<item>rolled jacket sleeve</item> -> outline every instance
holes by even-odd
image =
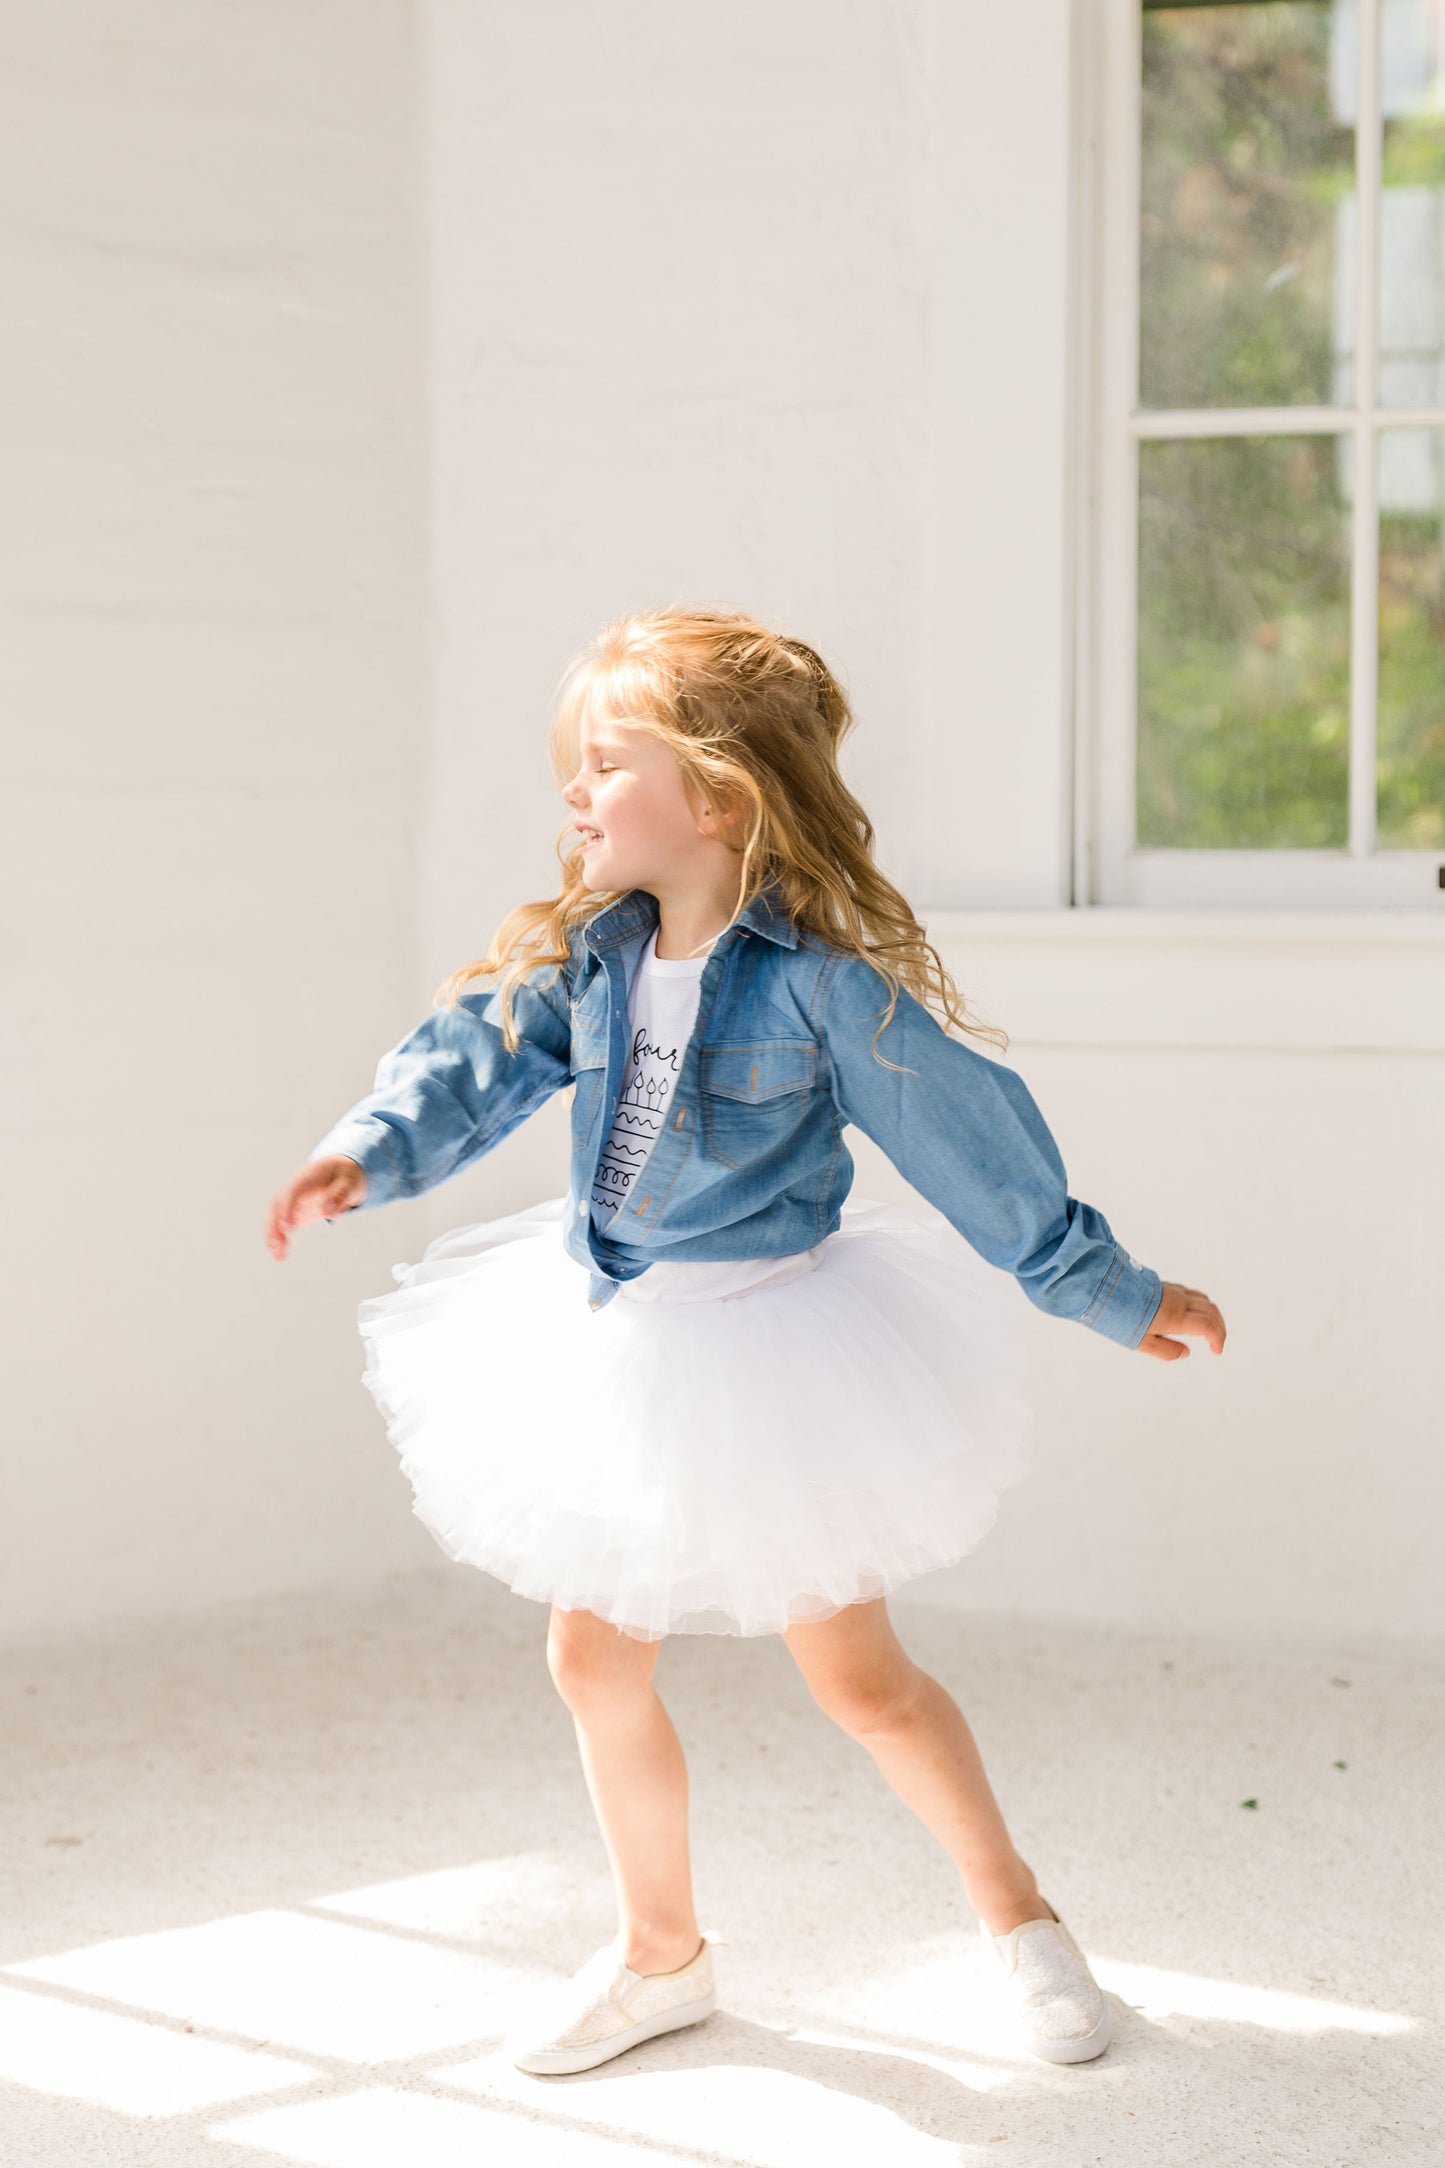
[[[939,1210],[989,1263],[1014,1275],[1033,1304],[1050,1315],[1073,1320],[1130,1349],[1138,1347],[1158,1307],[1163,1285],[1160,1275],[1129,1257],[1099,1210],[1069,1195],[1064,1160],[1032,1096],[1018,1073],[950,1035],[931,1010],[900,985],[893,1018],[872,1040],[888,1003],[888,986],[866,960],[841,956],[824,991],[820,1022],[839,1113],[874,1140],[908,1181]],[[883,1066],[878,1054],[907,1072]]]
[[[552,966],[542,966],[513,989],[515,1020],[521,1035],[515,1053],[505,1049],[499,993],[462,995],[452,1009],[436,1008],[379,1061],[372,1092],[352,1107],[309,1151],[309,1160],[340,1154],[356,1161],[367,1175],[367,1192],[356,1209],[368,1209],[433,1188],[497,1145],[552,1094],[572,1081],[570,1015],[565,987]]]

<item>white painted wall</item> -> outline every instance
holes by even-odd
[[[916,0],[840,9],[827,0],[747,1],[725,13],[635,0],[602,11],[575,0],[533,10],[435,0],[430,9],[430,200],[438,755],[424,923],[428,967],[439,975],[519,898],[554,886],[553,834],[564,812],[545,764],[541,720],[563,662],[608,618],[677,596],[751,608],[800,626],[840,660],[863,715],[853,760],[888,858],[916,888],[928,875],[926,762],[920,731],[926,670],[923,554],[929,486],[925,49]]]
[[[563,662],[607,616],[674,595],[746,605],[814,640],[846,673],[861,716],[849,769],[879,826],[880,852],[1041,1101],[1080,1194],[1104,1209],[1133,1253],[1217,1296],[1231,1325],[1229,1353],[1165,1367],[1039,1315],[1030,1319],[1039,1466],[974,1560],[922,1586],[942,1602],[1150,1624],[1396,1633],[1445,1630],[1425,1533],[1439,1509],[1436,1313],[1445,960],[1438,924],[1070,912],[1073,61],[1068,0],[1008,12],[926,0],[736,5],[727,17],[657,4],[431,5],[312,10],[132,10],[123,45],[71,0],[25,28],[8,92],[26,212],[11,228],[30,334],[9,351],[7,540],[16,560],[9,821],[24,913],[4,963],[23,1025],[7,1118],[15,1196],[7,1315],[26,1360],[6,1531],[8,1632],[434,1562],[359,1376],[353,1305],[433,1231],[562,1191],[567,1147],[559,1103],[431,1197],[307,1237],[278,1269],[258,1238],[268,1191],[515,900],[551,890],[560,805],[544,759],[545,704]],[[866,1139],[855,1139],[862,1188],[899,1186]]]
[[[181,0],[50,0],[4,9],[0,86],[6,334],[0,342],[0,706],[3,717],[4,1252],[5,1414],[0,1533],[0,1632],[11,1637],[321,1581],[358,1580],[431,1546],[403,1509],[356,1374],[353,1301],[383,1273],[401,1222],[354,1237],[321,1230],[283,1267],[261,1243],[265,1200],[417,1007],[415,831],[429,736],[422,618],[424,518],[415,24],[403,0],[179,4]]]

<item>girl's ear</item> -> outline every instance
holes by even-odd
[[[745,801],[741,793],[731,790],[716,780],[707,781],[697,776],[684,776],[684,792],[699,833],[721,840],[731,841],[734,830],[745,809]]]
[[[709,835],[729,836],[742,813],[743,805],[741,798],[713,786],[701,794],[697,816],[699,824]]]

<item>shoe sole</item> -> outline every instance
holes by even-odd
[[[1030,2052],[1040,2059],[1053,2063],[1068,2064],[1092,2059],[1103,2051],[1112,2036],[1112,2012],[1106,2002],[1103,2018],[1090,2034],[1075,2039],[1047,2040],[1025,2035]]]
[[[515,2067],[533,2074],[568,2074],[595,2067],[649,2038],[695,2023],[713,2013],[718,2003],[715,1992],[702,1999],[660,2013],[602,2041],[578,2047],[522,2049],[511,2054]]]

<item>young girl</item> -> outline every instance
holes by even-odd
[[[573,1085],[569,1194],[441,1236],[360,1311],[365,1374],[426,1524],[444,1550],[550,1606],[547,1664],[570,1713],[617,1891],[620,1930],[511,2035],[508,2052],[529,2072],[582,2071],[715,2008],[712,1939],[699,1933],[690,1882],[686,1763],[652,1676],[667,1633],[780,1634],[820,1707],[854,1737],[954,1860],[1028,2048],[1051,2062],[1086,2061],[1107,2046],[1111,2012],[1073,1938],[1013,1845],[959,1706],[903,1649],[886,1610],[889,1591],[969,1553],[993,1526],[1000,1492],[1027,1473],[1033,1416],[1017,1393],[1022,1315],[1009,1275],[1037,1307],[1165,1361],[1188,1355],[1180,1331],[1223,1351],[1225,1326],[1213,1301],[1136,1263],[1095,1208],[1070,1197],[1058,1148],[1018,1074],[953,1037],[936,1016],[975,1032],[920,924],[872,859],[873,827],[837,766],[851,711],[817,652],[740,613],[673,607],[608,626],[563,676],[552,723],[551,758],[568,815],[559,895],[513,910],[488,956],[452,974],[434,1011],[379,1063],[374,1090],[332,1128],[273,1199],[266,1236],[279,1260],[295,1227],[426,1191],[490,1149],[556,1090]],[[873,1137],[921,1196],[902,1205],[850,1198],[849,1122]],[[491,994],[462,989],[499,973]]]

